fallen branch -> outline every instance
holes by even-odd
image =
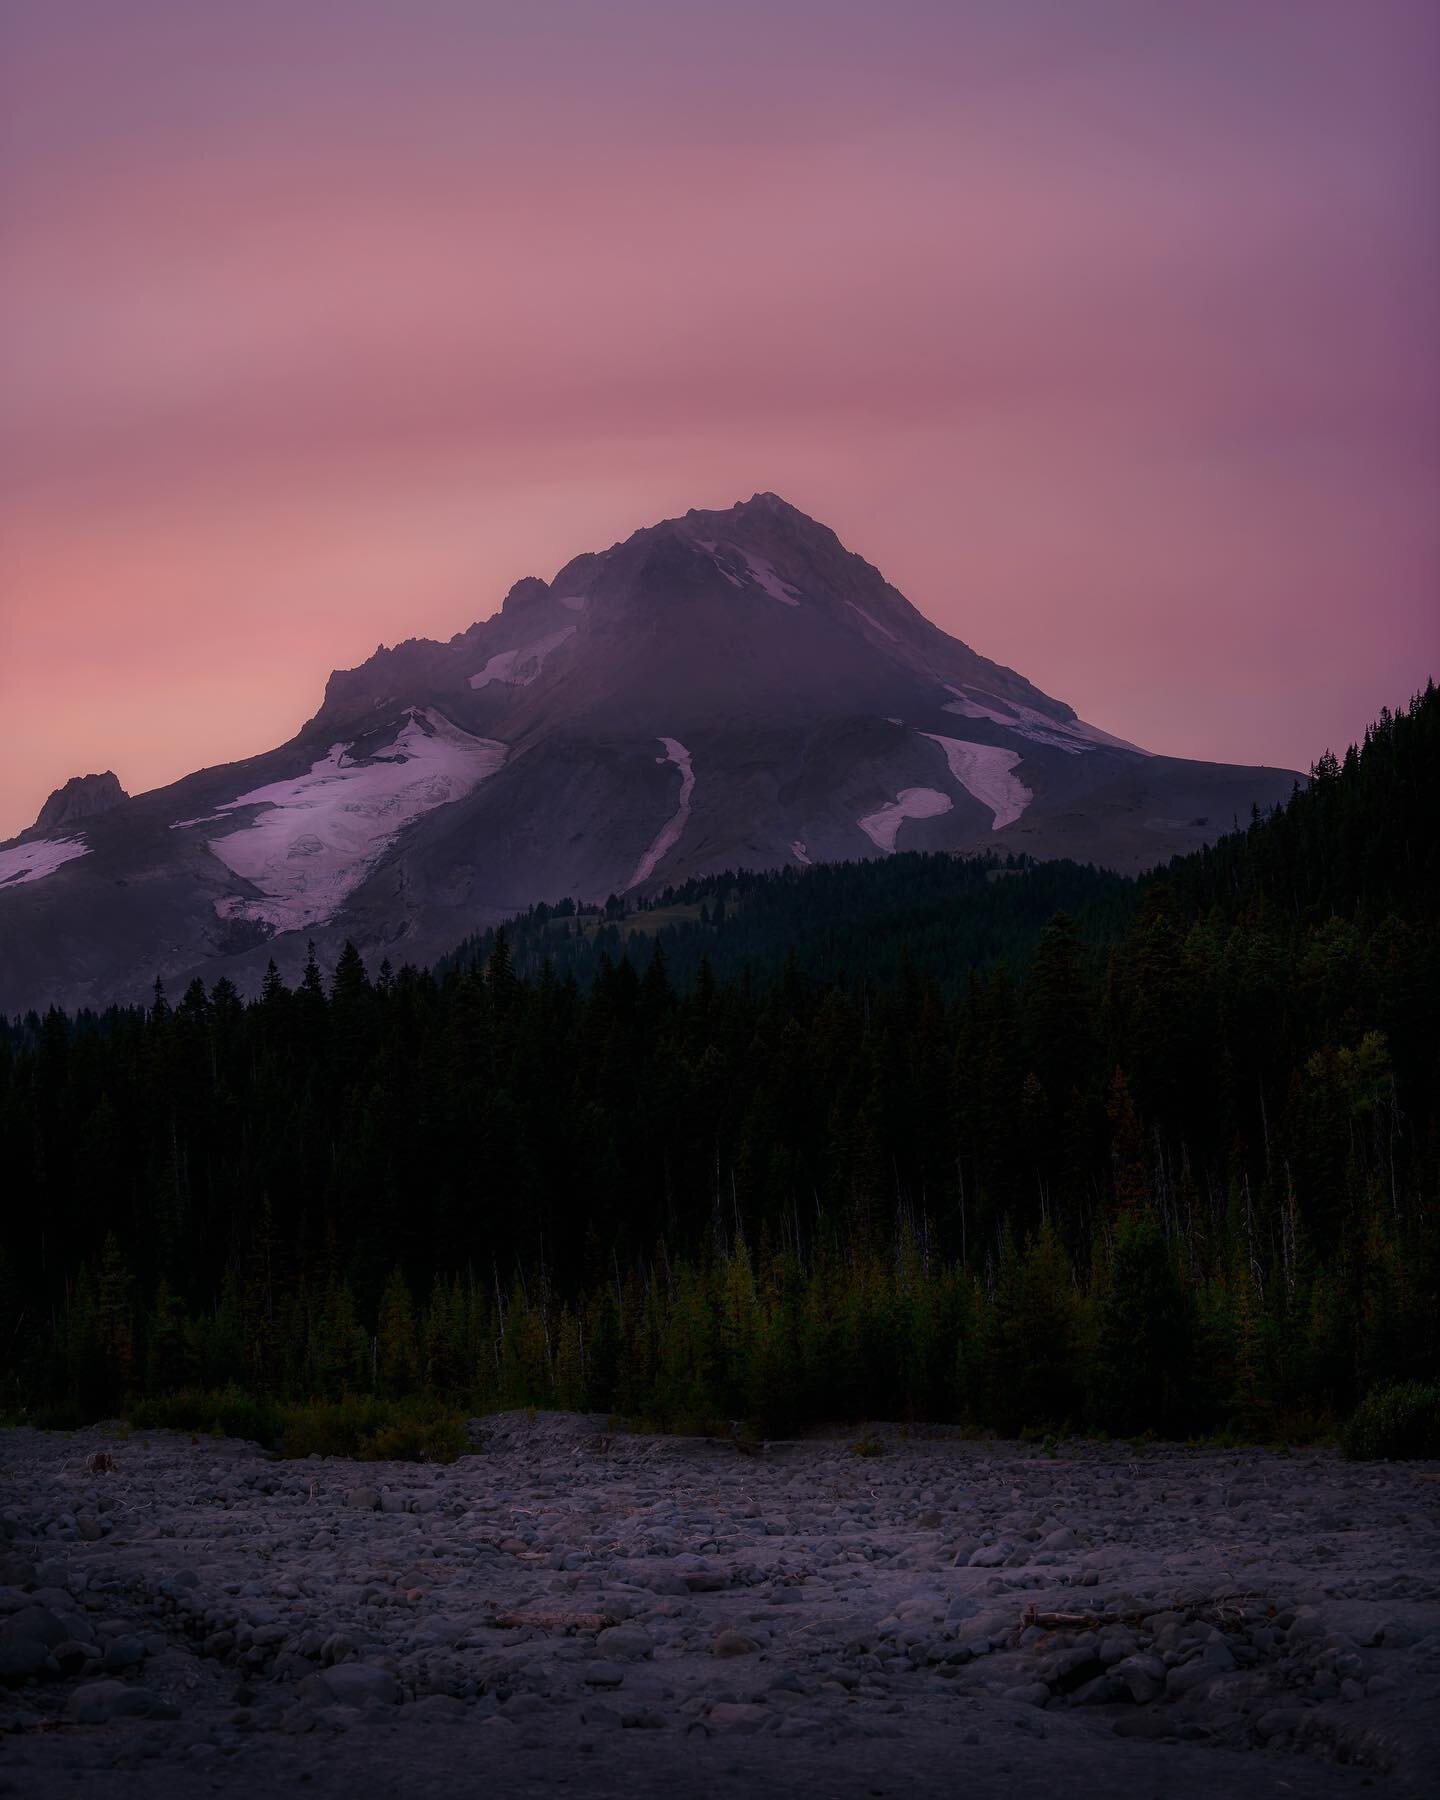
[[[1233,1624],[1243,1622],[1245,1603],[1260,1601],[1267,1615],[1272,1616],[1278,1609],[1272,1598],[1255,1592],[1247,1592],[1218,1597],[1202,1603],[1167,1608],[1158,1603],[1121,1613],[1039,1611],[1033,1602],[1026,1608],[1017,1627],[1017,1632],[1033,1626],[1047,1632],[1096,1630],[1117,1626],[1138,1626],[1161,1610],[1176,1610],[1191,1619],[1204,1619],[1211,1614]]]
[[[526,1628],[549,1630],[599,1631],[618,1623],[615,1618],[606,1614],[591,1612],[544,1612],[509,1611],[496,1614],[490,1622],[493,1627],[499,1629]]]

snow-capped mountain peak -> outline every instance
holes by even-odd
[[[831,530],[773,493],[763,492],[725,509],[691,511],[574,558],[548,582],[532,575],[513,584],[499,609],[444,642],[408,638],[329,678],[320,708],[289,743],[240,764],[201,771],[163,790],[126,800],[112,776],[82,778],[50,798],[35,829],[0,852],[0,1005],[104,1000],[201,971],[252,984],[270,956],[293,967],[311,937],[424,961],[470,931],[540,899],[602,899],[732,867],[789,867],[913,848],[1062,854],[1133,869],[1193,847],[1290,791],[1290,773],[1155,758],[1078,718],[1073,708],[940,629]]]

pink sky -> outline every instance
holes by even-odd
[[[1439,9],[1427,0],[1218,0],[1188,8],[1138,0],[769,0],[525,0],[212,0],[0,0],[0,386],[0,701],[11,752],[0,760],[0,838],[30,823],[46,793],[70,774],[111,766],[132,792],[275,745],[316,709],[326,674],[406,635],[448,636],[495,609],[509,584],[669,514],[773,489],[831,525],[941,624],[1119,734],[1168,753],[1303,766],[1413,691],[1440,662],[1440,240]]]

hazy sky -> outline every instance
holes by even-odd
[[[1440,610],[1440,7],[1428,0],[535,0],[0,0],[0,720],[0,837],[29,823],[48,790],[72,773],[112,766],[132,792],[281,742],[317,707],[326,674],[406,635],[448,636],[495,609],[509,584],[665,515],[773,489],[830,524],[940,623],[1117,733],[1169,753],[1306,766],[1435,669]]]

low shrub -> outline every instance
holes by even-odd
[[[363,1460],[397,1460],[449,1462],[466,1453],[470,1446],[462,1414],[424,1396],[400,1401],[389,1401],[367,1396],[353,1396],[337,1402],[296,1403],[286,1409],[286,1422],[279,1446],[282,1456],[293,1458],[318,1455],[354,1457]]]
[[[397,1402],[364,1395],[333,1401],[276,1401],[250,1395],[234,1386],[214,1391],[190,1389],[137,1402],[130,1411],[130,1426],[142,1430],[168,1429],[246,1438],[278,1451],[284,1458],[297,1459],[315,1455],[378,1460],[452,1461],[470,1448],[462,1413],[422,1395]]]
[[[285,1409],[284,1423],[277,1447],[283,1457],[297,1459],[313,1455],[354,1458],[359,1452],[361,1443],[388,1424],[394,1410],[392,1404],[372,1396],[348,1396],[341,1400],[292,1402]]]
[[[163,1429],[209,1433],[247,1439],[271,1448],[284,1428],[283,1410],[277,1403],[248,1393],[232,1385],[220,1390],[189,1389],[136,1402],[129,1412],[129,1423],[136,1429]]]
[[[464,1421],[458,1413],[438,1410],[432,1412],[402,1414],[361,1442],[358,1453],[362,1460],[404,1460],[448,1463],[467,1453],[470,1447]]]
[[[1416,1381],[1389,1384],[1372,1390],[1360,1404],[1342,1433],[1342,1445],[1345,1455],[1352,1459],[1440,1458],[1440,1385]]]
[[[43,1430],[70,1431],[79,1430],[90,1421],[76,1400],[65,1400],[38,1406],[15,1416],[14,1422]]]

